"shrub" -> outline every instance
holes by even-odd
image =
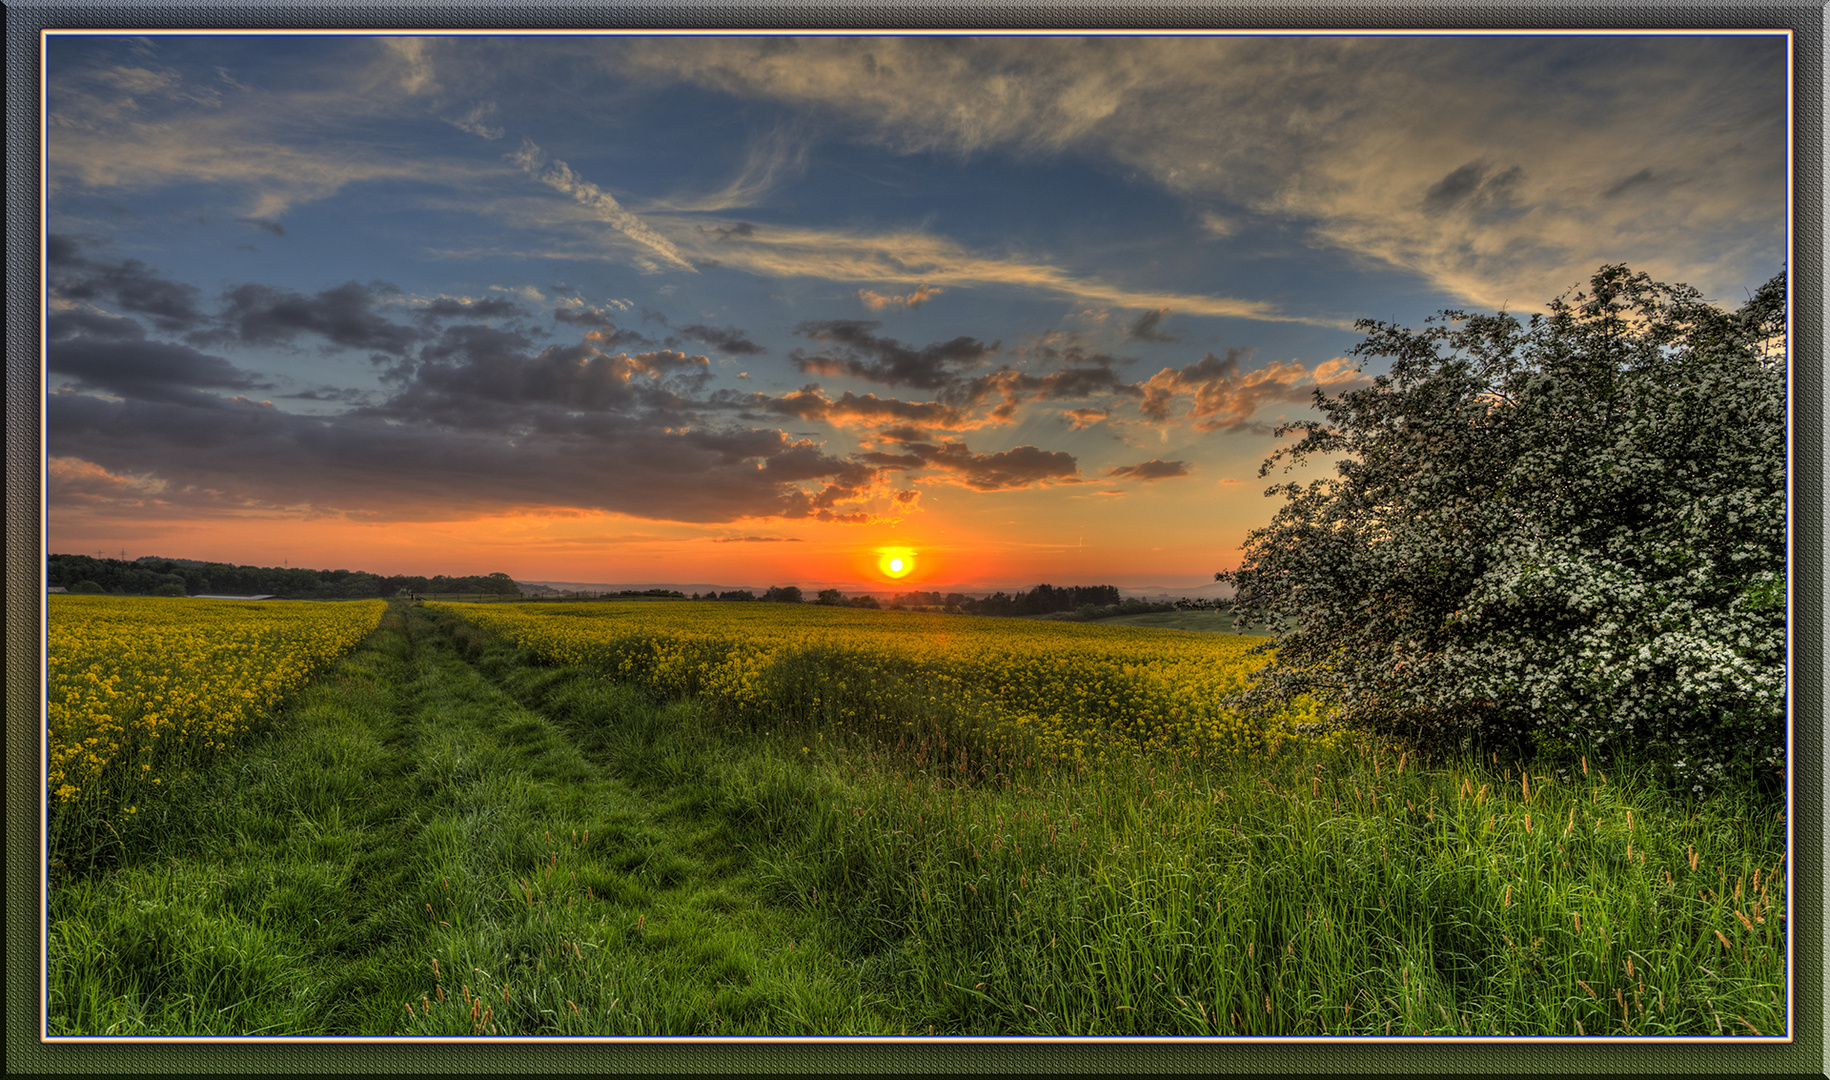
[[[1275,658],[1246,704],[1262,709],[1302,693],[1333,704],[1342,723],[1440,744],[1505,739],[1555,743],[1603,756],[1624,745],[1661,758],[1688,784],[1782,766],[1785,737],[1786,400],[1785,279],[1776,275],[1734,315],[1705,303],[1696,291],[1610,265],[1523,325],[1515,317],[1445,311],[1420,332],[1366,320],[1356,357],[1390,357],[1390,374],[1315,404],[1328,420],[1285,425],[1304,437],[1269,458],[1262,469],[1333,458],[1334,476],[1270,489],[1288,499],[1269,526],[1249,534],[1241,568],[1216,576],[1236,585],[1239,620],[1296,621],[1267,644]]]

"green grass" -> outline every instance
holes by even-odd
[[[266,735],[150,812],[155,818],[94,870],[52,879],[51,1027],[55,1034],[474,1034],[1649,1035],[1781,1034],[1785,1020],[1784,824],[1779,799],[1742,791],[1695,799],[1667,793],[1631,770],[1530,769],[1499,760],[1432,763],[1366,743],[1244,761],[1133,757],[1097,773],[889,732],[728,726],[695,701],[653,702],[586,669],[548,667],[452,616],[396,607],[374,639],[293,703]]]

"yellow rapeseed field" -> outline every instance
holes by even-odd
[[[157,790],[171,769],[232,743],[263,713],[306,682],[328,662],[351,649],[378,625],[385,601],[337,603],[54,595],[49,597],[47,662],[48,791],[55,804],[89,803],[130,814],[138,809],[134,799]]]
[[[1247,683],[1264,659],[1249,652],[1261,638],[1056,622],[786,604],[607,602],[580,604],[447,605],[478,625],[498,631],[548,662],[595,666],[614,678],[666,695],[697,695],[750,720],[806,721],[887,730],[935,715],[968,716],[980,728],[1023,737],[1040,751],[1087,761],[1116,746],[1219,752],[1256,751],[1295,734],[1295,725],[1317,719],[1313,706],[1302,701],[1269,726],[1247,721],[1224,707],[1223,699]]]

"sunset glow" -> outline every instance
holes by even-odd
[[[878,567],[886,577],[895,580],[906,578],[914,569],[915,563],[913,550],[905,548],[890,548],[882,551],[879,556]]]
[[[1415,327],[1443,308],[1530,313],[1610,261],[1734,304],[1781,268],[1787,253],[1787,41],[1782,35],[1162,34],[1128,36],[452,35],[123,34],[51,31],[44,42],[44,499],[48,551],[415,574],[507,573],[518,581],[891,592],[1097,584],[1190,595],[1236,564],[1244,537],[1278,509],[1258,474],[1282,424],[1319,419],[1313,399],[1371,385],[1352,357],[1362,316]]]

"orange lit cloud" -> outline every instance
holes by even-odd
[[[880,311],[889,307],[904,307],[911,310],[918,309],[930,299],[941,294],[944,290],[923,284],[907,295],[888,295],[861,288],[858,293],[859,299],[869,308],[874,311]]]
[[[1241,372],[1240,360],[1251,352],[1246,349],[1228,349],[1224,359],[1209,353],[1201,360],[1180,369],[1164,368],[1143,384],[1144,397],[1139,410],[1150,420],[1163,423],[1172,422],[1178,398],[1190,402],[1183,415],[1199,432],[1234,431],[1254,427],[1253,418],[1259,409],[1270,403],[1307,403],[1317,388],[1336,393],[1368,382],[1347,359],[1335,358],[1309,369],[1297,361],[1276,361],[1255,371]]]

